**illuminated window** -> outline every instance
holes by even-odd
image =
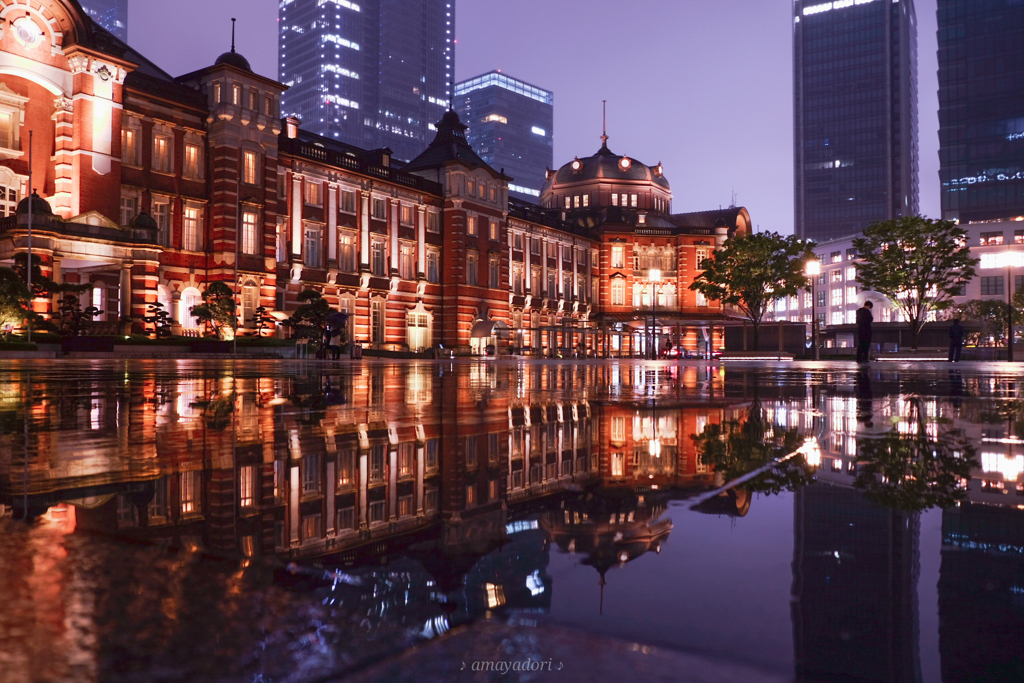
[[[475,194],[476,182],[472,179],[467,179],[467,194],[471,195]]]
[[[371,202],[371,217],[375,219],[382,220],[386,219],[386,201],[382,198],[373,198]]]
[[[307,181],[305,185],[305,203],[309,205],[322,206],[321,184],[317,182],[309,182]]]
[[[841,251],[835,251],[830,253],[830,263],[839,263],[842,259],[842,255]]]
[[[497,220],[489,220],[489,236],[490,240],[495,241],[499,240],[499,229],[500,225]]]
[[[355,199],[355,192],[342,190],[339,197],[339,211],[347,213],[355,213],[355,208],[356,204]]]
[[[843,292],[842,288],[833,288],[831,291],[831,306],[841,306],[843,303]]]
[[[257,113],[259,108],[258,105],[259,100],[258,95],[258,91],[253,89],[249,93],[249,108]]]
[[[845,275],[847,281],[856,281],[856,267],[851,266],[846,268]]]
[[[572,199],[573,199],[573,208],[579,208],[580,206],[580,196],[578,195],[574,195]]]
[[[435,233],[440,233],[439,220],[439,215],[435,212],[427,212],[426,217],[426,228],[428,232]]]
[[[138,131],[131,128],[122,128],[122,163],[131,166],[139,166],[139,161],[138,145],[139,139]],[[9,125],[9,114],[0,113],[0,147],[7,147],[5,140],[6,136],[4,132],[5,126]],[[4,116],[8,117],[6,124]]]
[[[636,194],[631,194],[630,197],[630,206],[634,208],[638,206],[638,195]]]
[[[199,179],[201,175],[200,147],[195,144],[190,144],[186,143],[184,147],[184,165],[183,172],[185,177],[193,179]]]
[[[618,194],[614,193],[611,196],[611,202],[613,206],[618,206]]]
[[[1014,235],[1014,244],[1024,244],[1024,230],[1015,230]]]
[[[843,281],[843,272],[841,268],[837,268],[830,271],[831,282],[835,283]]]
[[[474,253],[469,253],[466,258],[466,280],[467,284],[474,286],[478,285],[478,277],[479,273],[478,256]]]
[[[241,105],[241,86],[237,84],[232,84],[232,104],[239,106]]]
[[[624,246],[624,245],[618,244],[612,245],[611,252],[611,260],[610,267],[620,269],[625,267]]]
[[[153,143],[152,167],[154,171],[169,173],[172,171],[171,160],[171,138],[169,135],[159,134],[154,136]]]
[[[414,206],[403,204],[400,207],[400,223],[404,225],[411,225],[413,222],[413,216]]]
[[[426,272],[427,281],[431,283],[439,283],[439,250],[432,248],[427,250],[426,259],[427,274]]]
[[[213,85],[213,102],[218,104],[221,100],[222,95],[221,88],[221,83],[216,81]]]
[[[158,244],[165,246],[170,246],[170,207],[169,198],[154,196],[151,205],[151,215],[157,225],[157,232]]]
[[[997,246],[1003,244],[1003,233],[1001,232],[982,232],[980,235],[979,246]]]
[[[708,257],[708,250],[698,248],[696,251],[696,268],[700,270],[705,269],[704,262]]]
[[[257,242],[257,214],[253,212],[245,211],[242,217],[242,240],[241,245],[242,253],[251,255],[255,255],[259,254]]]
[[[371,244],[371,269],[374,276],[381,277],[386,276],[386,253],[385,255],[386,246],[384,240],[374,240]]]
[[[700,307],[704,307],[708,306],[708,300],[705,294],[701,292],[695,292],[695,300],[696,306]]]
[[[565,200],[565,208],[567,209],[572,208],[571,205],[571,197],[566,195]]]
[[[252,507],[255,505],[256,485],[256,467],[252,465],[241,466],[239,472],[239,503],[241,507]]]
[[[188,515],[200,513],[201,480],[201,472],[197,471],[179,472],[179,490],[180,510],[183,515]]]
[[[415,278],[415,247],[410,244],[402,244],[400,248],[399,271],[399,276],[404,279],[410,280]]]
[[[617,278],[611,281],[611,305],[616,306],[625,306],[625,290],[626,288],[624,279]]]
[[[356,235],[353,233],[343,232],[339,234],[339,252],[338,256],[339,260],[338,265],[340,271],[349,273],[356,272]]]
[[[312,267],[321,267],[321,232],[319,227],[311,226],[306,226],[305,231],[305,264]]]
[[[483,119],[484,122],[496,122],[504,124],[507,124],[508,122],[506,117],[493,113]]]
[[[477,230],[476,217],[472,216],[467,216],[467,234],[473,236],[477,235]]]
[[[384,302],[380,299],[373,299],[371,307],[371,325],[372,343],[379,344],[385,342],[385,325]]]
[[[243,152],[243,182],[254,186],[257,182],[257,153],[250,151]],[[315,187],[318,199],[320,185],[308,184],[307,188]],[[319,201],[311,202],[307,198],[307,203],[319,203]]]
[[[857,288],[854,286],[848,286],[846,289],[846,297],[847,301],[851,302],[851,303],[855,301],[857,296]]]
[[[491,257],[489,260],[489,288],[496,289],[500,287],[500,260],[496,257]]]

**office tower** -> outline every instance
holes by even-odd
[[[820,242],[856,234],[874,222],[919,213],[916,59],[916,23],[913,0],[794,0],[794,107],[795,235]]]
[[[795,491],[793,582],[791,609],[794,633],[796,680],[806,683],[832,683],[836,681],[871,681],[879,683],[913,683],[922,681],[918,654],[917,585],[919,570],[919,514],[884,507],[867,500],[863,492],[843,486],[820,483]]]
[[[513,179],[509,186],[510,195],[536,203],[546,179],[545,171],[553,166],[553,93],[495,71],[458,83],[455,87],[455,108],[469,128],[467,136],[469,143],[482,159],[495,169],[501,169]]]
[[[455,0],[284,0],[279,8],[279,80],[289,86],[283,98],[283,115],[299,115],[304,130],[368,149],[389,147],[394,158],[408,161],[424,150],[433,138],[433,124],[440,120],[449,105],[451,78],[454,66]]]
[[[127,32],[128,0],[80,0],[82,7],[91,18],[123,41],[127,42]]]
[[[967,222],[1014,218],[1024,214],[1024,52],[1020,44],[1024,31],[1024,5],[1018,0],[989,0],[985,2],[966,0],[938,0],[938,24],[940,173],[943,218]]]

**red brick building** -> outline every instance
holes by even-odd
[[[33,204],[31,249],[46,275],[57,281],[92,285],[82,302],[99,307],[109,328],[145,332],[148,306],[159,301],[175,320],[175,332],[197,336],[204,333],[190,312],[210,282],[223,280],[237,291],[242,334],[254,333],[254,313],[261,305],[280,321],[295,309],[300,291],[319,290],[334,309],[351,313],[348,338],[375,348],[417,352],[440,344],[465,353],[511,348],[537,354],[634,355],[672,344],[695,352],[727,316],[688,290],[702,259],[730,235],[751,229],[744,208],[696,214],[671,214],[671,189],[661,170],[610,152],[606,144],[592,157],[577,159],[551,174],[540,207],[508,200],[509,177],[483,163],[466,141],[464,124],[450,111],[438,123],[436,140],[409,164],[392,163],[390,149],[366,150],[304,132],[298,119],[281,119],[280,98],[286,86],[255,73],[233,46],[208,68],[174,78],[90,20],[74,1],[43,0],[35,3],[9,2],[0,13],[11,29],[0,34],[0,264],[29,249],[27,197],[30,184],[44,201]],[[35,310],[52,315],[58,302],[36,300]]]

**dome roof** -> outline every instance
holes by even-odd
[[[50,204],[33,190],[31,197],[23,198],[16,207],[16,215],[28,214],[29,202],[31,199],[32,205],[33,216],[52,216],[53,214]]]
[[[664,175],[660,163],[653,166],[648,166],[630,157],[617,155],[610,151],[605,142],[595,155],[581,159],[577,158],[558,169],[546,182],[544,192],[556,185],[571,184],[598,179],[653,182],[669,191],[670,185]]]
[[[155,220],[146,211],[142,211],[130,221],[130,227],[134,229],[140,229],[156,231],[158,230],[158,225]]]
[[[252,71],[251,67],[247,59],[232,48],[231,50],[220,55],[215,62],[215,65],[229,65],[245,71]]]

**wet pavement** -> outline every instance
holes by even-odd
[[[579,681],[592,679],[690,681],[1011,681],[1024,679],[1024,404],[1015,367],[1007,364],[681,363],[630,361],[469,361],[439,362],[135,361],[7,361],[0,365],[0,666],[2,681]]]

